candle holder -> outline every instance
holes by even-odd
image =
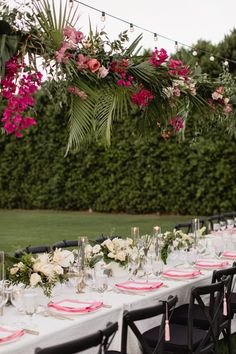
[[[154,226],[153,229],[153,237],[155,253],[157,258],[159,258],[160,248],[159,235],[160,237],[161,231],[161,227],[159,226]]]
[[[137,242],[137,241],[139,238],[139,227],[131,227],[131,237],[133,240],[133,241]]]
[[[194,247],[196,250],[198,243],[198,232],[200,228],[200,223],[199,219],[196,218],[192,220],[192,229],[194,240]]]

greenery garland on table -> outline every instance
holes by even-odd
[[[221,85],[222,78],[213,82],[200,75],[181,61],[169,58],[164,48],[155,48],[150,55],[141,55],[139,46],[141,35],[127,47],[128,36],[126,31],[120,34],[117,40],[110,41],[105,31],[93,32],[91,27],[87,36],[75,29],[78,18],[78,7],[70,7],[68,1],[63,5],[60,0],[59,9],[55,9],[55,2],[47,0],[30,1],[29,12],[18,9],[10,10],[7,5],[1,3],[1,11],[3,19],[0,23],[0,34],[1,46],[0,59],[1,91],[2,101],[5,106],[2,117],[3,131],[21,138],[25,130],[36,124],[34,105],[34,94],[42,84],[42,76],[36,59],[40,57],[47,75],[47,79],[51,81],[51,93],[57,94],[61,102],[70,103],[69,118],[69,133],[67,150],[78,147],[82,142],[96,139],[110,143],[113,122],[117,120],[121,121],[129,114],[136,116],[141,126],[160,129],[164,138],[174,134],[182,136],[187,125],[188,114],[197,111],[211,119],[225,119],[233,114],[232,87],[230,80]]]

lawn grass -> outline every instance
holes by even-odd
[[[129,236],[131,226],[139,226],[141,234],[151,233],[153,226],[160,225],[163,231],[171,230],[176,223],[192,219],[192,216],[158,216],[154,214],[150,215],[107,214],[99,213],[78,212],[43,210],[0,210],[0,249],[6,252],[13,253],[17,249],[32,245],[33,246],[46,244],[51,245],[56,242],[65,239],[76,239],[82,235],[86,235],[90,239],[95,239],[103,234],[109,236],[114,235]]]

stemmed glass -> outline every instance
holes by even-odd
[[[25,289],[24,293],[23,294],[23,303],[24,313],[29,316],[30,320],[30,322],[32,322],[32,318],[35,313],[37,312],[38,304],[38,296],[36,291],[32,289]]]
[[[20,285],[17,285],[13,286],[10,296],[10,300],[13,306],[20,312],[24,312],[24,300],[23,302],[24,296],[24,287]]]
[[[155,257],[152,261],[152,271],[154,275],[158,278],[160,278],[162,274],[163,270],[163,266],[164,266],[163,262],[158,255],[157,257]]]
[[[227,227],[230,231],[231,230],[234,228],[234,219],[227,219]]]
[[[138,253],[134,252],[131,254],[129,254],[128,259],[129,267],[129,271],[130,275],[129,280],[133,280],[133,277],[137,274],[138,266],[139,268],[140,258]]]
[[[104,273],[104,270],[98,270],[97,272],[96,270],[95,280],[96,288],[97,292],[101,294],[101,302],[103,302],[104,294],[105,292],[108,288],[108,278],[107,274]]]

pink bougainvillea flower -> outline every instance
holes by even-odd
[[[96,59],[89,59],[87,62],[88,68],[89,68],[91,72],[95,73],[100,67],[101,66],[100,62]]]
[[[149,61],[151,65],[158,67],[159,66],[164,62],[165,62],[168,57],[168,55],[165,49],[161,48],[159,51],[156,47],[155,49],[152,53],[152,55]]]
[[[175,131],[175,132],[179,132],[180,130],[184,128],[184,124],[183,120],[181,116],[178,116],[174,118],[172,116],[169,120],[169,124],[172,126]]]
[[[149,90],[145,89],[141,89],[140,91],[132,96],[132,102],[135,104],[139,105],[139,107],[147,106],[150,100],[151,101],[153,99],[153,95],[152,94]]]
[[[177,60],[171,59],[170,60],[168,64],[169,71],[168,72],[169,74],[182,77],[186,80],[188,80],[188,76],[187,78],[188,72],[188,68],[187,66],[183,64],[181,60]]]

